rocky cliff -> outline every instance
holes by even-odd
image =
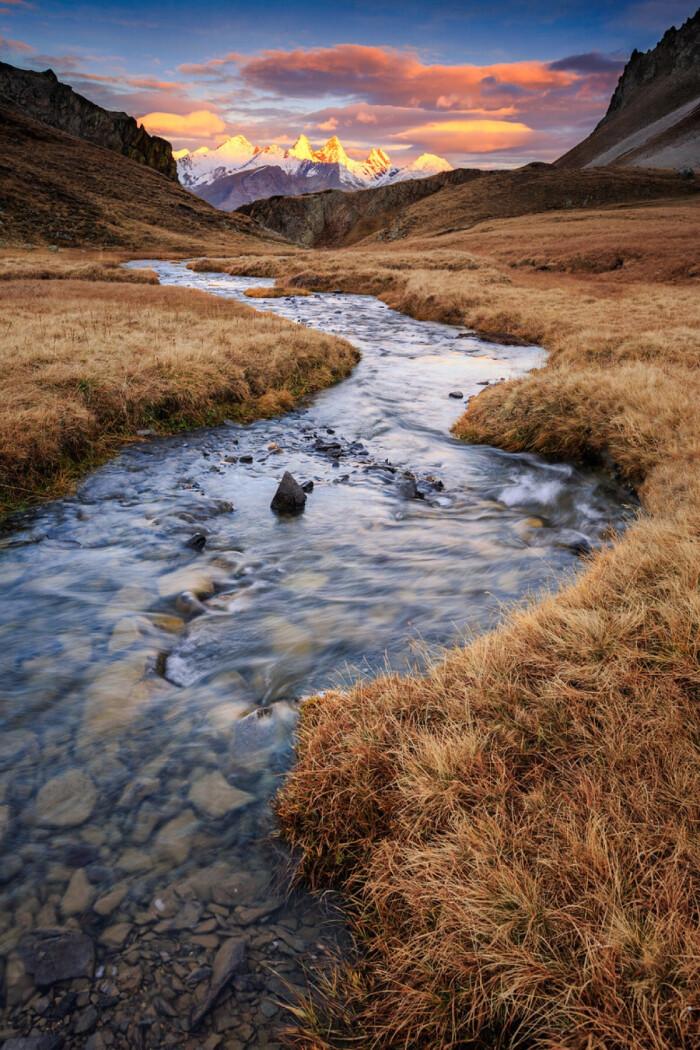
[[[135,119],[125,113],[108,111],[84,98],[67,85],[60,82],[52,70],[37,72],[22,69],[0,62],[0,100],[20,110],[23,114],[76,137],[121,154],[160,173],[173,180],[177,180],[177,170],[170,143],[163,139],[149,134]]]
[[[634,51],[623,72],[605,115],[591,135],[559,160],[557,166],[570,167],[617,165],[676,168],[700,166],[700,10],[679,28],[671,27],[656,46],[648,52]]]

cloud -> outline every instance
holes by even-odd
[[[418,148],[429,148],[431,152],[482,154],[510,150],[524,145],[533,137],[533,130],[525,124],[516,122],[481,119],[474,120],[432,121],[395,133],[392,137],[397,140],[407,142]]]
[[[0,51],[7,52],[19,55],[34,55],[35,49],[31,46],[23,41],[9,38],[0,35]]]
[[[183,114],[160,112],[153,112],[140,117],[140,121],[149,132],[167,137],[206,140],[226,131],[226,125],[219,115],[207,109],[202,109]]]
[[[330,118],[323,122],[316,125],[318,129],[323,131],[334,132],[338,126],[338,122],[336,118]]]
[[[564,70],[584,74],[596,73],[613,74],[619,75],[624,67],[625,61],[617,57],[606,55],[599,52],[590,52],[582,54],[572,55],[550,63],[550,68],[554,70]]]
[[[443,107],[463,108],[477,105],[487,96],[498,103],[499,85],[510,95],[514,86],[525,92],[540,92],[572,83],[577,75],[574,71],[552,69],[550,64],[538,60],[486,65],[427,65],[414,53],[372,46],[342,44],[327,48],[264,51],[261,55],[239,62],[238,69],[244,82],[266,91],[294,98],[354,97],[378,104],[408,105],[415,108],[434,108],[440,99]]]

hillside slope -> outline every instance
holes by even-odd
[[[0,236],[3,245],[52,243],[61,246],[137,248],[153,252],[157,249],[181,251],[200,250],[205,246],[235,250],[243,235],[261,251],[260,231],[249,217],[223,214],[189,193],[165,175],[120,154],[68,134],[20,113],[15,106],[0,106]]]
[[[515,171],[486,173],[464,168],[420,181],[350,193],[336,192],[258,201],[239,210],[264,226],[297,243],[315,247],[337,247],[420,238],[440,238],[439,247],[446,247],[450,239],[486,220],[500,219],[561,210],[570,210],[695,197],[700,189],[699,179],[685,179],[674,173],[614,170],[568,171],[537,163]]]
[[[177,170],[170,143],[162,138],[150,135],[133,117],[121,112],[107,111],[74,91],[69,85],[60,82],[51,69],[41,72],[21,69],[0,61],[0,102],[4,105],[15,105],[22,114],[78,137],[121,154],[158,171],[173,180],[177,180]]]
[[[558,166],[571,168],[615,164],[649,167],[694,167],[700,165],[700,10],[679,29],[670,28],[656,47],[645,53],[634,51],[624,70],[604,118],[587,138],[557,161]]]
[[[388,230],[387,238],[401,235],[402,214],[409,205],[433,195],[447,186],[454,186],[477,178],[483,174],[475,169],[458,169],[425,178],[351,192],[334,190],[297,196],[273,196],[243,206],[237,210],[264,226],[299,244],[316,247],[350,245],[379,230]]]

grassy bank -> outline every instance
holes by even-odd
[[[321,1019],[308,1013],[299,1046],[377,1045],[382,1047],[525,1046],[544,1048],[691,1048],[700,1042],[700,877],[699,807],[700,461],[700,299],[698,291],[697,205],[670,205],[500,220],[455,234],[273,262],[269,257],[244,271],[277,278],[279,284],[373,293],[414,316],[470,325],[484,332],[540,342],[551,352],[543,371],[487,390],[473,400],[454,430],[461,438],[573,459],[611,462],[639,490],[646,513],[611,550],[593,557],[573,585],[518,614],[467,648],[453,650],[425,677],[387,677],[309,701],[303,709],[297,765],[277,801],[281,827],[300,855],[300,873],[317,889],[334,882],[346,891],[362,950],[361,963],[329,987],[329,1013]]]
[[[227,417],[246,420],[290,409],[304,396],[346,376],[358,358],[355,350],[343,341],[202,293],[138,283],[80,279],[71,271],[64,280],[0,280],[0,370],[3,376],[3,399],[0,408],[0,513],[31,501],[65,492],[76,478],[146,427],[162,432],[216,423]]]

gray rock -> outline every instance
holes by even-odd
[[[98,1014],[94,1006],[90,1005],[79,1014],[74,1024],[74,1032],[78,1035],[86,1035],[92,1032],[97,1024]]]
[[[19,947],[19,953],[26,970],[33,978],[37,987],[47,987],[57,982],[80,977],[92,977],[95,959],[94,946],[90,937],[81,933],[70,932],[59,928],[35,930],[24,938]]]
[[[1,1050],[60,1050],[64,1045],[64,1040],[62,1036],[55,1034],[45,1034],[26,1037],[13,1037],[6,1040],[2,1045]]]
[[[303,511],[306,501],[306,493],[291,474],[286,470],[271,503],[271,509],[278,514],[298,514]]]
[[[193,1013],[191,1023],[191,1029],[197,1028],[231,980],[245,968],[247,955],[247,940],[240,938],[230,938],[221,945],[214,959],[212,977],[209,991],[204,1001]]]
[[[457,399],[461,400],[464,396],[463,391],[458,390],[454,390],[449,392],[449,397],[453,399]]]

